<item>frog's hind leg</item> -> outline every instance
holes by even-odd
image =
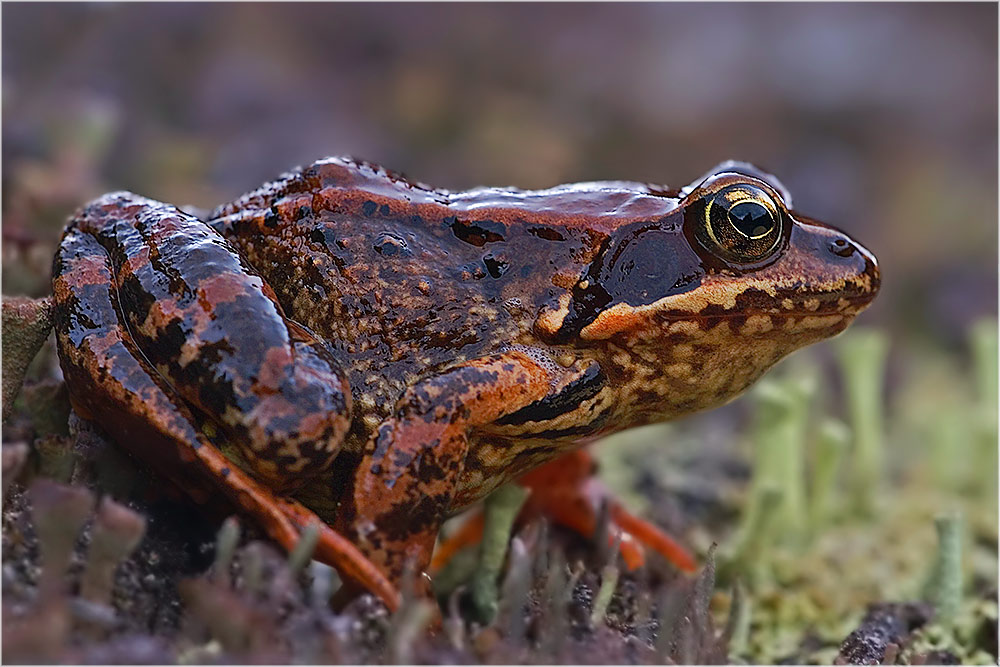
[[[277,496],[272,490],[237,467],[195,428],[193,415],[168,382],[150,365],[119,317],[117,283],[111,254],[94,233],[76,220],[69,227],[60,244],[53,265],[54,321],[61,364],[74,407],[83,417],[97,421],[118,443],[155,468],[161,470],[184,488],[219,489],[237,505],[257,519],[268,534],[288,550],[295,546],[303,529],[314,523],[320,532],[315,556],[337,568],[346,579],[375,593],[394,609],[398,604],[398,592],[355,546],[298,503]],[[117,261],[131,261],[129,257],[118,256]]]
[[[626,565],[632,570],[644,564],[643,545],[654,550],[684,572],[694,572],[697,565],[689,552],[666,533],[652,524],[628,512],[620,503],[613,499],[597,478],[593,477],[595,465],[587,450],[577,450],[531,471],[520,478],[519,483],[529,488],[531,493],[522,512],[522,518],[535,513],[540,513],[586,537],[592,537],[597,529],[599,507],[602,501],[608,503],[609,518],[612,529],[608,542],[614,542],[616,530],[621,536],[620,550]]]

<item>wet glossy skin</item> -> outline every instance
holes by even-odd
[[[581,183],[538,192],[495,188],[450,193],[419,185],[372,165],[328,158],[215,210],[207,225],[170,207],[125,193],[109,194],[84,208],[70,223],[53,266],[59,349],[74,405],[83,414],[114,423],[113,436],[152,460],[193,491],[220,487],[266,525],[307,521],[308,507],[371,560],[390,580],[398,580],[407,557],[425,567],[441,520],[504,483],[602,434],[710,408],[732,399],[788,352],[842,331],[878,292],[879,278],[874,256],[840,232],[791,212],[788,194],[774,178],[744,164],[726,163],[680,192],[629,182]]]

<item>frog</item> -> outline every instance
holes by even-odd
[[[128,192],[111,192],[81,207],[68,221],[53,261],[54,327],[61,366],[74,411],[97,424],[133,456],[200,503],[229,503],[289,551],[310,531],[315,558],[336,568],[349,589],[371,592],[395,609],[405,577],[418,572],[426,592],[442,522],[510,482],[524,485],[534,509],[584,535],[593,535],[604,509],[623,552],[635,564],[649,548],[690,572],[696,564],[677,539],[625,509],[596,479],[587,445],[610,433],[677,418],[731,402],[788,353],[842,332],[875,298],[881,282],[876,256],[838,229],[796,212],[787,188],[774,176],[745,162],[725,161],[683,188],[626,181],[581,182],[532,191],[511,187],[435,188],[360,159],[332,157],[301,167],[202,216]]]

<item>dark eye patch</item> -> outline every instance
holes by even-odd
[[[702,274],[700,260],[681,235],[659,229],[640,232],[622,243],[597,272],[596,282],[602,286],[613,302],[622,302],[634,306],[648,305],[666,296],[687,291],[698,284]]]
[[[613,236],[605,241],[597,257],[573,289],[568,313],[559,331],[558,339],[565,340],[575,335],[603,311],[617,303],[624,303],[636,307],[651,304],[664,297],[689,291],[699,286],[705,271],[701,260],[679,228],[666,219],[653,223],[645,223],[620,230]]]

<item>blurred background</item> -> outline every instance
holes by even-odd
[[[636,510],[672,530],[703,556],[714,541],[721,545],[720,581],[748,581],[754,610],[748,639],[732,641],[731,654],[752,662],[829,663],[871,601],[915,599],[936,546],[933,519],[946,509],[964,512],[968,528],[965,557],[968,630],[954,656],[996,664],[997,452],[997,5],[989,3],[701,4],[245,4],[7,3],[2,6],[3,295],[48,295],[52,254],[68,214],[91,198],[121,188],[181,206],[211,209],[292,168],[327,155],[355,155],[443,189],[503,184],[536,189],[579,180],[620,179],[684,186],[724,159],[748,160],[782,178],[800,212],[843,228],[874,252],[882,267],[882,294],[844,337],[799,353],[733,406],[670,424],[625,432],[598,449],[604,480]],[[807,534],[778,522],[763,525],[762,499],[778,487],[784,508],[799,506],[807,476],[810,512]],[[777,400],[796,407],[790,450],[776,451],[770,418]],[[50,344],[22,404],[61,381]],[[45,432],[23,420],[4,424],[4,439],[29,441]],[[850,510],[856,488],[876,491],[875,512]]]
[[[873,250],[882,264],[885,290],[863,320],[888,327],[892,334],[958,346],[969,321],[996,312],[997,293],[997,6],[990,4],[447,4],[5,4],[3,7],[3,231],[5,260],[3,274],[5,294],[46,294],[51,253],[65,218],[76,206],[109,189],[127,189],[176,204],[214,207],[299,164],[327,155],[349,154],[371,160],[435,186],[458,189],[484,184],[534,188],[587,179],[625,179],[683,186],[723,159],[748,160],[771,171],[786,182],[800,211],[845,229]]]

